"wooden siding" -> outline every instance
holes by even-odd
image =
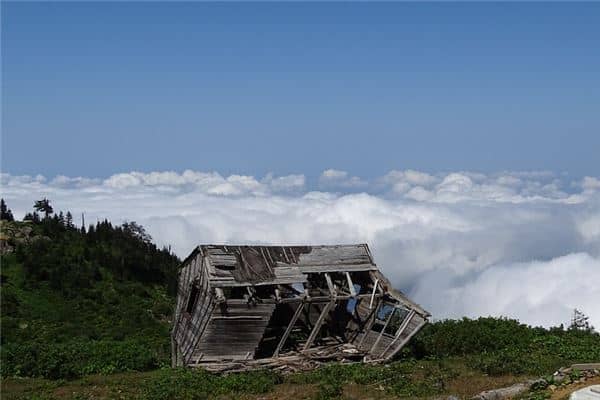
[[[194,353],[193,357],[195,362],[217,358],[237,360],[242,359],[252,359],[256,349],[262,338],[270,318],[275,308],[275,304],[261,304],[253,305],[228,302],[227,306],[222,308],[218,307],[214,309],[209,322]]]
[[[173,334],[176,349],[183,358],[183,363],[188,364],[194,349],[211,315],[214,302],[206,271],[203,267],[203,259],[201,253],[198,256],[191,260],[187,267],[183,268],[180,275],[179,290],[180,295],[178,296],[175,328]],[[194,309],[191,314],[186,312],[186,308],[193,284],[198,288],[198,297]]]

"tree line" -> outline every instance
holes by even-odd
[[[30,239],[15,243],[17,260],[22,264],[29,282],[33,285],[42,281],[49,282],[52,288],[61,292],[65,295],[75,295],[79,290],[92,287],[95,281],[103,280],[103,271],[110,271],[111,275],[121,280],[134,280],[139,282],[166,285],[170,294],[174,294],[176,289],[177,269],[180,261],[167,247],[159,248],[152,242],[152,238],[142,226],[133,221],[115,225],[107,219],[87,226],[75,227],[71,211],[55,213],[50,200],[44,198],[34,202],[32,211],[25,214],[22,222],[31,227]],[[1,199],[1,220],[14,221],[14,216],[5,201]]]

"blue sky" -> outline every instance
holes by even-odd
[[[60,3],[2,2],[2,197],[20,219],[38,198],[50,198],[56,210],[68,210],[90,222],[109,218],[116,223],[134,220],[144,225],[159,245],[170,245],[183,258],[199,243],[369,243],[384,274],[437,318],[488,315],[516,317],[527,323],[546,325],[567,323],[573,308],[581,308],[599,326],[600,227],[600,3],[268,3],[78,2]]]
[[[123,171],[201,170],[256,175],[302,173],[315,178],[326,168],[337,168],[369,179],[393,169],[416,169],[429,172],[452,171],[550,170],[576,177],[600,173],[600,4],[377,3],[333,4],[302,3],[220,4],[189,3],[2,3],[2,170],[8,173],[105,177]]]

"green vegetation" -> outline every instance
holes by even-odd
[[[14,250],[2,256],[1,326],[1,376],[27,376],[53,378],[73,378],[92,373],[109,373],[123,371],[154,369],[169,362],[170,352],[169,340],[170,318],[174,302],[176,271],[179,260],[166,249],[157,249],[142,227],[132,222],[115,227],[108,221],[99,222],[84,229],[78,229],[73,225],[70,213],[51,216],[53,210],[47,200],[36,202],[36,208],[48,214],[42,219],[36,213],[29,214],[24,222],[2,221],[2,233],[7,235],[5,246]]]
[[[471,367],[491,375],[516,374],[542,375],[567,364],[578,362],[595,362],[600,360],[600,335],[589,330],[567,329],[560,327],[548,329],[531,327],[514,320],[488,317],[475,320],[465,318],[461,320],[447,320],[429,324],[414,338],[408,349],[412,357],[442,359],[448,357],[463,357]]]
[[[404,397],[430,396],[443,393],[445,389],[445,382],[452,378],[458,376],[458,371],[452,363],[444,361],[419,361],[411,359],[385,365],[367,364],[333,364],[308,372],[294,374],[288,377],[288,381],[293,383],[314,384],[318,387],[318,398],[326,399],[339,397],[343,392],[344,386],[351,384],[382,387],[382,391],[395,396]]]
[[[204,371],[168,368],[170,355],[169,336],[179,260],[166,249],[158,249],[142,227],[133,222],[119,226],[103,221],[83,229],[74,226],[71,214],[55,213],[49,201],[45,198],[35,203],[36,212],[28,214],[24,221],[15,221],[3,200],[0,221],[2,243],[1,300],[2,347],[0,352],[3,398],[29,399],[72,398],[178,399],[249,398],[266,395],[274,398],[290,397],[312,399],[425,397],[446,394],[470,395],[482,390],[513,383],[524,378],[549,374],[559,367],[576,362],[600,361],[600,335],[588,330],[534,328],[509,319],[487,318],[440,321],[427,325],[402,352],[400,360],[386,365],[352,364],[331,364],[313,371],[288,375],[265,371],[218,376]]]
[[[30,399],[34,393],[45,399],[105,399],[168,400],[190,400],[218,398],[277,399],[292,397],[302,399],[374,398],[382,399],[429,396],[450,393],[459,394],[456,388],[466,386],[460,380],[466,375],[475,379],[475,383],[468,386],[468,390],[482,390],[489,387],[484,385],[501,385],[513,383],[516,378],[482,379],[482,374],[473,373],[458,360],[432,361],[395,362],[389,365],[333,364],[310,372],[284,375],[271,371],[258,371],[226,375],[211,374],[201,370],[179,369],[161,369],[149,372],[89,376],[73,381],[9,378],[4,381],[4,394],[13,399]]]

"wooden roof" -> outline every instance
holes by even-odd
[[[353,244],[355,245],[285,246],[262,246],[202,245],[198,247],[198,251],[202,253],[206,260],[211,283],[216,286],[228,286],[301,283],[306,281],[306,274],[320,272],[368,271],[377,269],[366,244]]]

